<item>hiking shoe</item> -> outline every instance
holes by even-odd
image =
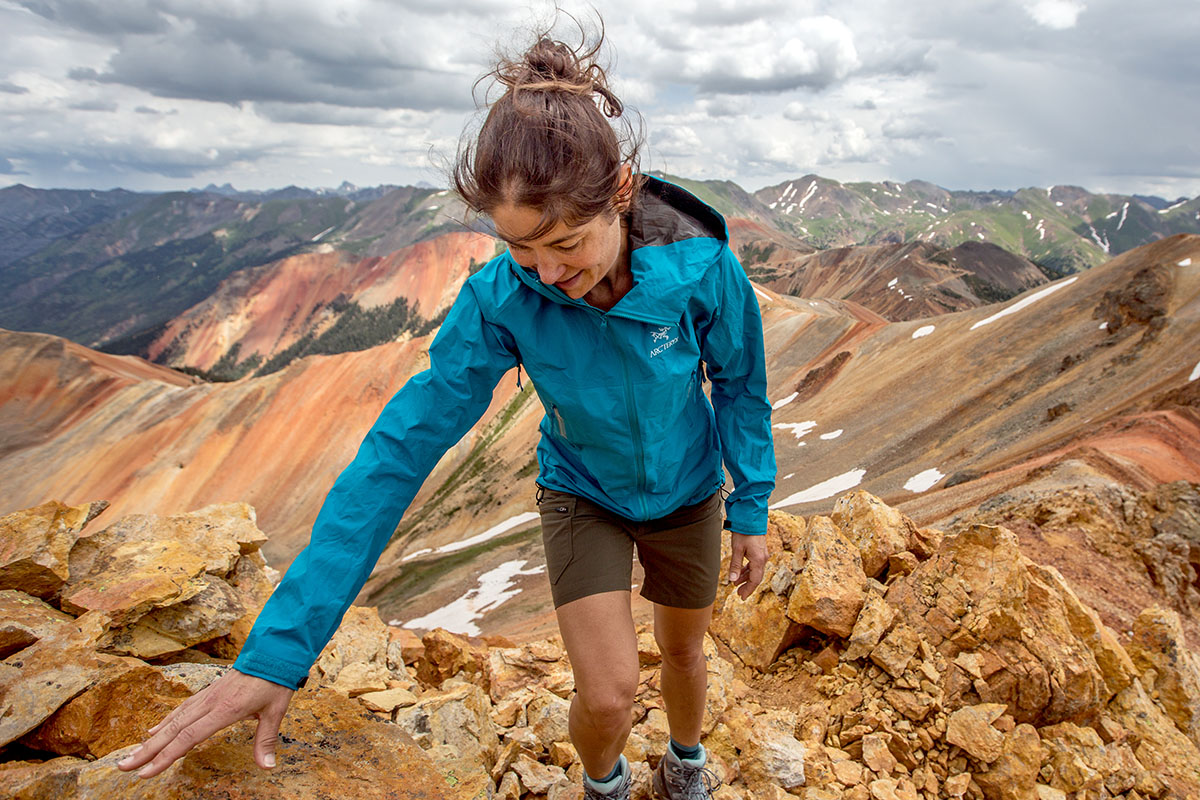
[[[583,800],[630,800],[632,783],[632,772],[623,755],[620,757],[623,769],[622,774],[615,787],[610,793],[602,793],[592,785],[589,779],[584,778],[584,795]]]
[[[681,761],[668,746],[667,752],[661,759],[653,775],[653,789],[661,800],[710,800],[713,791],[722,784],[714,772],[706,768],[707,754],[702,758],[682,760]]]

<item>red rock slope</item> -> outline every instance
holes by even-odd
[[[365,308],[385,305],[400,297],[407,298],[411,307],[424,318],[431,318],[449,306],[469,272],[471,262],[484,262],[494,255],[495,241],[486,235],[466,232],[446,234],[413,244],[382,257],[357,258],[331,249],[293,256],[263,266],[241,271],[224,280],[214,294],[173,320],[147,350],[150,358],[175,365],[209,369],[236,343],[240,343],[240,360],[257,352],[266,359],[309,333],[319,333],[336,319],[328,307],[336,299],[353,301]]]

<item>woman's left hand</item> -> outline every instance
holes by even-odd
[[[764,536],[747,535],[733,532],[731,538],[732,554],[728,581],[738,586],[738,595],[745,600],[762,581],[764,569],[767,558],[767,550]]]

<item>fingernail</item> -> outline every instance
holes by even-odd
[[[736,580],[737,576],[736,572],[731,571],[727,578],[728,582],[732,582]]]
[[[151,769],[149,765],[140,770],[137,774],[139,778],[146,778]]]
[[[274,768],[276,765],[276,759],[274,754],[267,754],[264,758],[264,762],[268,768]]]

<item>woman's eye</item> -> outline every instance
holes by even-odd
[[[563,244],[556,245],[555,248],[563,252],[567,252],[575,250],[581,245],[582,239],[576,241],[569,245]]]

